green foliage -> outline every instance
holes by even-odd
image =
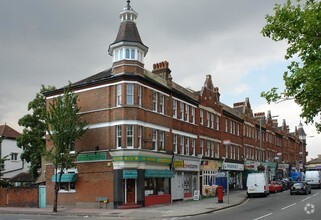
[[[284,5],[276,4],[274,8],[274,16],[268,15],[266,17],[267,23],[262,31],[263,36],[268,37],[275,41],[287,41],[288,47],[285,56],[286,61],[291,59],[291,64],[286,68],[289,70],[284,72],[283,77],[285,83],[285,87],[284,91],[278,92],[276,87],[267,92],[262,92],[261,96],[266,98],[267,102],[278,102],[283,100],[294,99],[297,104],[302,108],[302,112],[300,116],[304,119],[306,123],[314,123],[318,131],[321,132],[321,126],[319,122],[315,122],[314,118],[319,115],[321,108],[321,19],[321,1],[311,1],[298,0],[294,4],[289,0]]]
[[[55,175],[59,169],[63,171],[74,166],[73,162],[76,154],[71,154],[71,151],[74,151],[74,147],[76,140],[80,138],[86,131],[85,127],[87,126],[87,122],[83,121],[79,113],[80,109],[77,105],[77,97],[70,89],[70,84],[65,90],[63,95],[59,96],[51,101],[49,104],[49,108],[46,115],[46,127],[48,135],[48,141],[52,142],[53,146],[51,149],[47,149],[46,154],[46,159],[50,161],[53,165],[55,169]],[[59,177],[55,183],[55,191],[53,211],[57,213],[57,208],[58,192],[61,179],[62,173],[61,171]]]
[[[43,84],[40,91],[33,100],[28,103],[28,111],[32,111],[32,113],[26,115],[19,119],[18,124],[24,128],[21,136],[17,137],[17,146],[24,150],[21,156],[21,158],[31,163],[30,172],[35,179],[38,175],[38,171],[41,167],[41,157],[45,149],[45,138],[44,140],[46,129],[45,119],[46,115],[46,97],[42,94],[56,88],[51,86],[45,87]]]

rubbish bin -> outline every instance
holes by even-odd
[[[219,203],[223,203],[223,187],[222,186],[218,186],[217,189],[218,204]]]

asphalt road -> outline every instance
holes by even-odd
[[[204,215],[190,217],[187,219],[194,220],[221,219],[228,220],[273,220],[303,220],[307,219],[312,220],[321,220],[321,190],[317,189],[312,189],[312,193],[308,195],[290,195],[289,190],[279,193],[271,194],[267,197],[263,197],[251,198],[239,206]]]

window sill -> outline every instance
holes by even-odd
[[[63,190],[59,190],[58,193],[76,193],[76,190],[68,190],[70,191]]]

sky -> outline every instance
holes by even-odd
[[[270,111],[276,117],[280,126],[284,119],[292,132],[299,123],[305,121],[300,118],[300,107],[291,101],[268,105],[260,93],[275,87],[284,88],[283,75],[289,62],[284,59],[287,46],[285,42],[275,42],[260,33],[266,23],[265,16],[273,13],[274,3],[283,4],[285,0],[244,0],[240,1],[226,0],[131,0],[131,6],[138,14],[137,25],[142,41],[149,49],[145,59],[145,68],[151,71],[153,64],[167,60],[174,82],[199,92],[204,84],[207,75],[211,74],[214,86],[218,87],[221,95],[220,101],[232,107],[234,103],[243,101],[248,97],[254,112]],[[71,82],[76,82],[111,67],[113,58],[108,54],[108,46],[115,40],[120,23],[119,13],[126,5],[126,0],[30,0],[26,1],[14,0],[1,0],[0,8],[0,124],[6,124],[21,132],[23,128],[18,125],[18,120],[28,113],[28,104],[40,90],[41,85],[61,87]],[[321,138],[312,124],[304,125],[307,136],[307,149],[309,153],[307,159],[316,158],[321,152],[319,145]]]

